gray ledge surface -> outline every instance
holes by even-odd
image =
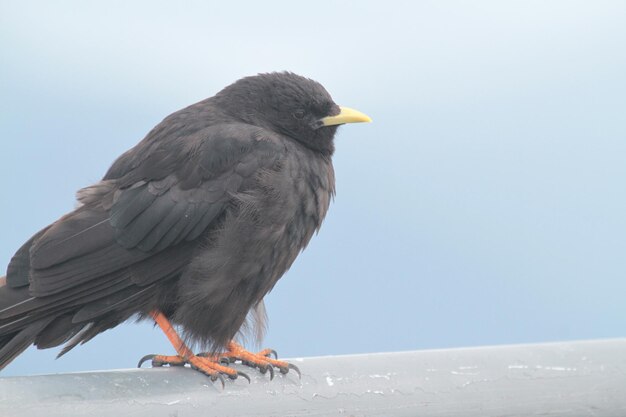
[[[286,375],[277,374],[274,380],[251,369],[233,364],[251,376],[252,384],[242,378],[227,382],[225,387],[188,368],[135,369],[19,377],[0,378],[0,417],[29,416],[240,416],[451,416],[457,417],[524,416],[626,416],[626,339],[605,340],[470,348],[291,359],[303,371],[301,381],[293,371]]]

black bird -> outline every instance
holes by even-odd
[[[77,192],[79,207],[32,236],[14,255],[0,284],[0,369],[32,344],[42,349],[66,344],[60,355],[130,318],[154,319],[172,342],[178,356],[148,355],[154,365],[190,365],[214,378],[237,377],[237,371],[218,362],[240,360],[264,371],[275,367],[286,373],[291,365],[271,357],[269,348],[254,355],[232,341],[240,330],[254,326],[260,338],[265,320],[263,299],[319,229],[334,193],[333,140],[339,124],[371,121],[365,114],[336,105],[321,84],[293,73],[281,72],[243,78],[207,99],[167,116],[139,143],[116,160],[101,181]],[[195,342],[208,349],[208,354],[197,356],[186,345]],[[180,338],[170,323],[184,329]]]

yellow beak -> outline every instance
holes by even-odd
[[[373,120],[366,115],[356,110],[350,108],[344,107],[340,107],[340,113],[334,116],[328,116],[321,119],[323,126],[330,126],[344,124],[349,123],[370,122]]]

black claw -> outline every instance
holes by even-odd
[[[258,364],[246,361],[242,361],[242,364],[249,367],[258,369],[261,374],[264,375],[269,371],[270,373],[270,380],[273,379],[274,373],[271,365],[266,365]]]
[[[271,349],[270,350],[266,355],[268,357],[272,356],[273,354],[274,359],[277,359],[278,357],[277,352],[275,350]]]
[[[141,368],[142,364],[149,360],[153,359],[153,358],[158,355],[155,354],[148,354],[150,355],[146,355],[139,360],[137,367],[140,368]],[[153,365],[154,367],[154,362]]]
[[[298,367],[290,363],[289,362],[287,368],[280,368],[281,373],[285,374],[289,372],[289,369],[291,369],[295,371],[298,375],[299,379],[301,379],[301,373]]]
[[[231,363],[229,358],[225,357],[223,357],[219,359],[219,363],[223,365],[229,365]]]
[[[209,377],[212,382],[219,380],[222,386],[222,389],[225,389],[225,380],[223,376],[219,373],[210,373],[196,367],[192,366],[192,368],[201,372]]]
[[[246,373],[239,371],[237,371],[237,374],[238,375],[230,378],[233,379],[237,378],[237,376],[240,376],[246,379],[250,385],[251,381],[251,379]]]
[[[216,380],[217,378],[221,383],[223,391],[225,388],[225,380],[223,376],[223,375],[218,373],[216,376]]]

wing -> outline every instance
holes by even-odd
[[[234,194],[253,186],[255,174],[276,164],[284,150],[278,141],[268,132],[256,127],[240,124],[223,124],[202,129],[190,135],[166,139],[156,142],[149,137],[118,160],[100,183],[80,191],[78,196],[83,205],[36,235],[16,253],[7,270],[7,284],[14,288],[29,284],[30,294],[36,297],[45,297],[82,287],[95,280],[116,282],[120,275],[128,275],[134,285],[144,286],[170,276],[185,266],[193,252],[193,246],[207,230],[218,223]],[[187,255],[169,256],[184,244]],[[162,260],[158,268],[152,267],[155,256]]]
[[[157,284],[178,276],[189,263],[195,248],[219,223],[231,203],[234,195],[256,186],[256,175],[269,169],[280,169],[280,160],[285,150],[278,138],[260,128],[240,124],[205,127],[187,135],[166,135],[157,141],[152,133],[137,146],[120,157],[100,183],[79,191],[78,196],[82,206],[36,234],[19,249],[9,264],[5,286],[0,286],[0,368],[31,344],[45,349],[68,342],[61,354],[125,320],[143,309],[156,298],[159,288]],[[157,126],[156,132],[162,136],[163,130]]]

